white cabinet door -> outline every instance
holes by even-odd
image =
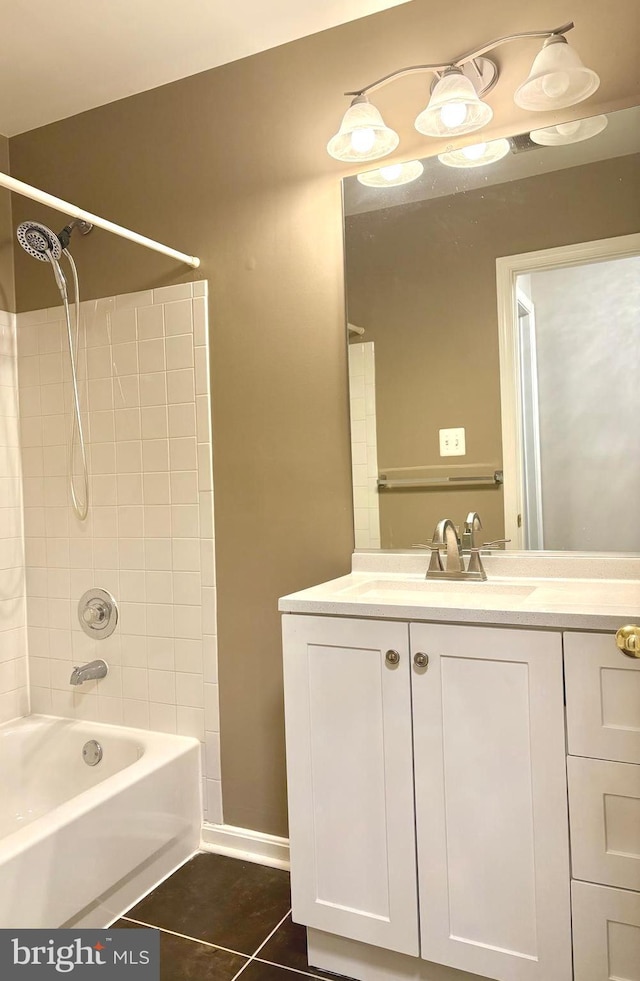
[[[575,981],[640,981],[640,894],[582,882],[572,882],[573,904],[574,970]]]
[[[564,633],[567,712],[569,754],[632,763],[640,763],[640,660],[626,656],[616,646],[614,634]]]
[[[419,954],[412,756],[410,678],[407,625],[395,622],[295,615],[283,616],[286,731],[293,919],[310,927],[415,956]]]
[[[569,867],[561,635],[543,631],[430,624],[411,624],[411,655],[423,652],[429,659],[427,668],[413,665],[414,740],[421,940],[424,959],[504,981],[572,981]]]
[[[572,757],[568,757],[568,764],[572,873],[574,878],[640,891],[640,765]]]

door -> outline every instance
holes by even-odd
[[[283,616],[286,732],[293,920],[329,933],[418,956],[417,902],[408,625],[396,622],[296,615]]]
[[[640,764],[640,659],[628,656],[618,649],[613,632],[604,634],[566,633],[564,637],[566,684],[568,745],[571,755]]]
[[[413,679],[414,740],[421,947],[424,959],[504,981],[571,981],[569,869],[561,636],[552,632],[431,624],[410,625]]]
[[[582,882],[572,882],[575,981],[640,981],[640,894],[633,892]]]

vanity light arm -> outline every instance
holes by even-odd
[[[481,47],[463,55],[451,63],[454,67],[459,67],[474,59],[483,55],[494,48],[511,41],[532,38],[549,38],[553,36],[563,35],[575,27],[574,22],[570,22],[552,30],[523,32],[502,37],[489,42]]]
[[[345,96],[355,97],[362,96],[381,88],[393,80],[410,75],[428,72],[438,74],[452,67],[459,67],[479,57],[494,48],[510,41],[532,38],[547,38],[557,35],[563,35],[575,27],[573,21],[552,30],[524,32],[506,36],[493,40],[472,51],[444,64],[432,64],[412,66],[393,72],[365,86],[359,90],[344,93]]]
[[[451,63],[436,65],[425,65],[411,66],[391,73],[371,83],[358,91],[344,92],[345,96],[355,97],[367,94],[382,87],[395,79],[409,75],[427,72],[432,72],[436,74],[445,70],[449,67],[451,67]]]

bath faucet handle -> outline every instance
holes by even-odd
[[[511,542],[511,539],[498,539],[492,541],[483,543],[479,548],[492,548],[496,547],[500,545],[506,544]]]
[[[78,617],[81,628],[88,635],[97,640],[109,637],[116,628],[118,620],[118,607],[115,599],[108,591],[101,588],[92,588],[83,594],[78,603]]]
[[[82,612],[82,619],[89,625],[95,625],[100,624],[108,617],[108,611],[106,605],[99,600],[92,600],[86,608]]]

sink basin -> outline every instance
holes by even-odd
[[[418,603],[430,606],[455,606],[477,608],[491,608],[509,606],[512,600],[520,602],[532,594],[537,588],[532,585],[519,585],[492,581],[474,582],[431,580],[421,579],[393,579],[375,580],[351,586],[340,591],[339,596],[372,602],[403,603],[414,605]]]

